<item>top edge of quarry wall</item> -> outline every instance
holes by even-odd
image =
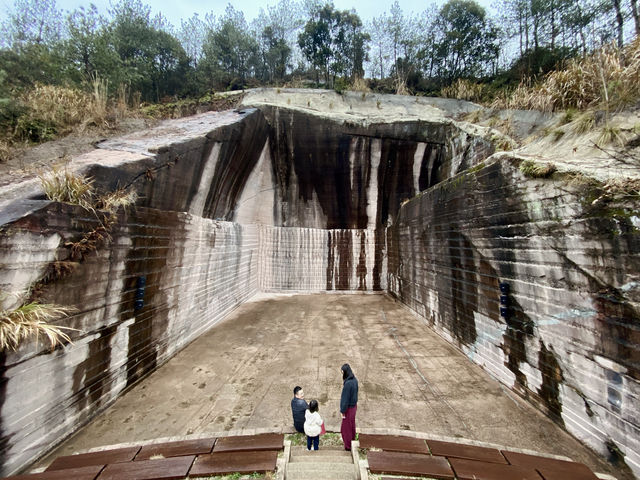
[[[242,109],[230,110],[217,112],[213,111],[176,119],[166,120],[157,126],[152,128],[138,131],[119,137],[107,140],[97,145],[101,149],[125,151],[144,155],[153,156],[175,145],[189,142],[195,139],[209,137],[218,130],[243,121],[251,115],[256,114],[257,110],[253,108],[246,108]]]
[[[157,155],[170,148],[202,139],[204,141],[229,127],[242,122],[252,115],[259,113],[256,109],[247,108],[218,112],[208,112],[178,119],[166,120],[155,127],[134,132],[99,143],[97,149],[73,158],[65,169],[75,174],[86,175],[96,165],[115,168],[130,165],[125,170],[143,171],[147,168],[152,168]],[[19,182],[3,186],[0,192],[0,226],[11,223],[41,208],[49,203],[43,192],[40,179],[32,177]]]
[[[480,105],[460,100],[425,97],[420,97],[348,91],[338,93],[332,90],[304,89],[283,89],[263,88],[248,91],[241,104],[247,107],[257,107],[268,105],[304,111],[308,113],[332,118],[337,121],[345,120],[378,123],[387,123],[410,120],[420,120],[440,122],[450,118],[482,108]]]

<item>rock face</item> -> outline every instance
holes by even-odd
[[[457,176],[419,195],[401,208],[397,222],[388,232],[388,289],[492,375],[538,405],[580,439],[610,458],[624,452],[624,460],[636,473],[640,472],[640,402],[639,304],[640,236],[637,214],[638,205],[593,204],[598,193],[586,184],[575,185],[575,179],[531,180],[520,173],[517,160],[506,157]]]
[[[583,188],[569,185],[563,180],[532,180],[523,177],[510,157],[481,164],[494,150],[485,130],[454,121],[425,101],[392,99],[387,103],[357,95],[257,92],[248,98],[245,110],[197,115],[101,144],[99,149],[74,160],[73,167],[92,178],[103,192],[125,187],[138,193],[137,205],[118,212],[105,231],[102,214],[44,200],[37,183],[25,183],[0,197],[0,289],[9,295],[2,299],[2,309],[13,309],[28,298],[75,307],[77,312],[59,323],[72,328],[73,344],[52,352],[33,341],[0,356],[0,476],[16,472],[110,404],[122,392],[258,291],[390,291],[501,381],[542,406],[582,440],[602,452],[622,452],[631,468],[640,472],[638,320],[638,219],[622,208],[592,209]],[[509,312],[501,318],[499,282],[508,283]],[[472,106],[454,101],[454,112],[468,111]],[[93,244],[78,254],[78,245]],[[325,114],[313,109],[322,104]]]

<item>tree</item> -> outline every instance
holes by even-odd
[[[197,13],[187,20],[181,20],[181,25],[179,30],[177,36],[190,61],[190,65],[194,68],[197,68],[198,63],[202,57],[203,53],[202,51],[207,32],[207,23],[201,19]]]
[[[164,24],[161,17],[151,18],[150,8],[139,0],[121,0],[112,9],[113,20],[110,25],[108,35],[122,63],[122,77],[119,81],[130,84],[135,91],[140,91],[144,99],[157,101],[165,96],[179,94],[181,82],[176,78],[188,71],[188,58],[178,40],[169,33],[155,28]]]
[[[436,26],[439,37],[435,44],[436,52],[437,72],[440,78],[449,83],[458,78],[471,77],[478,77],[487,72],[487,67],[498,59],[497,30],[487,18],[485,10],[473,0],[449,0],[441,9],[436,20]]]
[[[8,16],[2,27],[1,45],[15,49],[30,45],[42,45],[50,47],[57,43],[61,39],[62,23],[62,12],[57,8],[55,0],[15,0],[13,10]]]
[[[366,57],[367,46],[370,36],[362,29],[362,23],[355,11],[336,11],[332,4],[326,4],[312,12],[312,17],[306,24],[298,39],[299,45],[306,58],[316,70],[316,82],[319,83],[319,73],[322,72],[326,83],[337,76],[354,77],[358,75],[363,75],[363,64]]]
[[[216,83],[234,88],[242,88],[247,78],[255,72],[258,62],[258,43],[251,34],[242,12],[236,10],[229,4],[226,9],[224,17],[219,21],[215,27],[208,32],[203,48],[203,59],[200,65],[201,71],[210,78],[209,82],[212,88]]]
[[[263,80],[272,83],[276,81],[283,81],[289,65],[289,60],[291,56],[291,49],[287,44],[286,40],[281,36],[279,36],[277,30],[270,25],[262,29],[260,48],[262,59],[264,75]]]
[[[81,7],[68,14],[66,21],[67,37],[63,43],[63,52],[65,60],[65,68],[68,77],[78,83],[89,81],[97,75],[107,78],[118,78],[121,68],[120,61],[110,40],[106,20],[99,14],[95,5],[91,4],[88,9]]]
[[[379,78],[381,79],[385,78],[385,73],[390,55],[386,32],[386,27],[388,20],[385,12],[378,17],[373,18],[367,29],[370,33],[371,40],[373,47],[373,55],[371,56],[372,74],[375,77],[379,72]]]

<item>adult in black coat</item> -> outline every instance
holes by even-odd
[[[302,387],[296,386],[293,391],[294,395],[293,399],[291,401],[291,405],[294,427],[299,433],[304,433],[305,412],[309,407],[307,403],[304,399],[304,393]]]
[[[341,368],[343,380],[343,385],[340,403],[340,411],[342,416],[341,433],[345,450],[351,450],[351,442],[356,438],[356,427],[355,420],[358,398],[358,381],[353,373],[349,364],[345,363]]]

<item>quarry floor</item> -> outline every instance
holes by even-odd
[[[475,440],[509,447],[567,456],[584,463],[597,472],[607,472],[620,479],[633,477],[611,466],[534,408],[494,380],[399,303],[384,295],[262,295],[241,306],[224,321],[196,340],[151,375],[136,385],[105,411],[39,463],[44,466],[56,457],[100,446],[169,437],[264,428],[288,432],[292,423],[290,402],[294,385],[303,385],[306,400],[317,399],[329,431],[340,431],[339,399],[342,385],[340,367],[345,362],[350,363],[361,385],[356,423],[360,429],[383,428],[414,430],[436,435]]]

